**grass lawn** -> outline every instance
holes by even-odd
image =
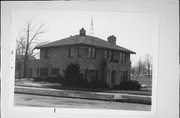
[[[51,88],[56,89],[71,90],[87,91],[98,92],[116,93],[127,93],[132,94],[147,95],[151,95],[151,91],[147,90],[149,91],[145,90],[146,91],[142,90],[143,91],[139,90],[119,90],[115,89],[95,88],[90,88],[74,87],[70,87],[64,86],[60,83],[51,83],[43,81],[32,81],[35,79],[29,79],[25,78],[27,79],[21,79],[21,81],[18,81],[16,78],[15,83],[16,86],[21,86],[36,87]],[[149,79],[147,80],[145,80],[141,78],[141,82],[140,83],[147,85],[146,83],[150,84],[147,86],[151,86],[150,82],[151,83]]]

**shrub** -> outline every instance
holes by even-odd
[[[97,88],[109,88],[109,86],[104,82],[98,79],[96,79],[92,80],[89,84],[90,84],[90,87]]]
[[[79,64],[73,64],[71,62],[63,72],[64,73],[63,78],[63,85],[68,86],[73,86],[82,87],[87,85],[88,84],[87,80],[83,79],[83,74],[81,72]]]
[[[113,88],[124,90],[140,90],[141,89],[141,85],[138,81],[134,81],[130,80],[126,82],[122,82],[118,85]]]

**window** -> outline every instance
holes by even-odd
[[[88,51],[88,57],[95,58],[96,58],[96,49],[91,47],[91,49],[89,46]]]
[[[77,51],[77,55],[80,59],[81,57],[80,48],[78,46]]]
[[[111,61],[115,60],[114,59],[113,57],[114,55],[113,51],[111,51]]]
[[[106,49],[104,53],[104,58],[107,59],[108,57],[108,51]]]
[[[32,68],[30,68],[29,71],[29,77],[32,77]]]
[[[48,49],[45,49],[45,58],[48,58]]]
[[[118,63],[118,59],[116,57],[116,52],[115,51],[111,51],[111,62]]]
[[[39,68],[37,68],[37,76],[39,76]]]
[[[96,56],[96,49],[94,48],[92,48],[92,57],[95,58]]]
[[[68,53],[68,57],[73,57],[72,53],[73,49],[72,47],[69,47]]]
[[[47,77],[48,75],[48,68],[40,68],[40,76],[44,76]]]
[[[126,54],[121,52],[120,53],[120,61],[122,62],[126,62]]]
[[[92,81],[93,80],[98,79],[98,70],[91,70],[87,69],[86,71],[85,69],[85,76],[88,81]]]
[[[128,71],[120,71],[120,77],[122,81],[123,82],[127,82],[128,75]]]
[[[51,75],[58,75],[59,73],[59,68],[52,68],[51,71]]]
[[[112,54],[112,51],[108,51],[108,58],[111,58]]]

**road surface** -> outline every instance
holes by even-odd
[[[46,96],[33,95],[25,94],[15,94],[15,106],[31,106],[44,107],[61,108],[84,108],[101,109],[110,109],[127,110],[135,110],[148,111],[151,109],[151,105],[138,104],[130,103],[126,103],[110,101],[94,100],[83,99],[71,98],[56,97]]]

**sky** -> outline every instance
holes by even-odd
[[[98,37],[106,41],[108,36],[112,35],[116,36],[116,44],[136,52],[136,54],[131,55],[131,60],[134,65],[140,57],[143,59],[145,54],[149,53],[152,57],[156,56],[155,54],[157,51],[158,42],[159,34],[159,26],[158,17],[156,14],[148,13],[113,12],[91,11],[85,11],[67,10],[45,9],[14,9],[12,13],[12,36],[14,40],[19,37],[19,35],[25,25],[25,21],[28,19],[32,19],[34,24],[44,24],[44,28],[45,33],[40,36],[39,42],[50,42],[68,37],[71,35],[75,35],[79,34],[79,30],[84,27],[87,35],[91,35],[89,33],[91,22],[92,17],[93,19],[93,36]]]

